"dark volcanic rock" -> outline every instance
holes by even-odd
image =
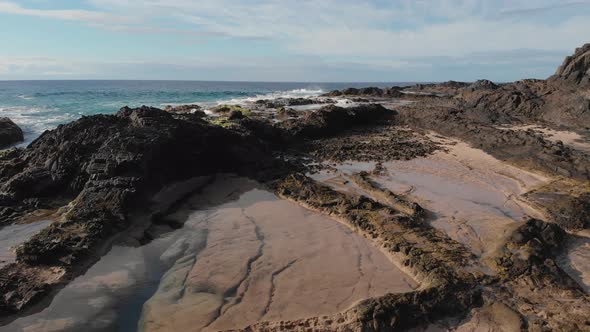
[[[415,91],[419,92],[437,94],[447,94],[452,95],[456,94],[458,90],[468,87],[470,83],[454,81],[453,80],[441,83],[423,84],[418,84],[414,86],[409,88],[411,91]]]
[[[185,105],[173,106],[170,105],[166,106],[165,111],[173,113],[192,113],[199,116],[204,117],[206,116],[205,112],[203,112],[201,106],[197,105]]]
[[[561,245],[566,233],[557,224],[548,223],[535,219],[531,219],[525,224],[516,229],[509,237],[507,241],[504,254],[497,257],[496,262],[501,272],[511,275],[519,275],[530,271],[534,265],[542,265],[546,259],[554,256],[557,252]]]
[[[377,87],[368,87],[364,88],[350,88],[343,90],[335,90],[323,95],[328,97],[349,96],[379,97],[400,98],[405,95],[401,92],[402,88],[398,87],[394,87],[382,89]]]
[[[567,193],[536,191],[532,191],[525,196],[532,201],[539,202],[549,215],[552,221],[559,225],[566,230],[573,231],[590,228],[590,193],[586,192],[579,195],[574,195]]]
[[[291,118],[297,118],[304,113],[288,108],[280,108],[277,113],[276,118],[280,120],[285,120]]]
[[[478,80],[470,85],[466,88],[472,91],[479,90],[493,90],[498,88],[499,86],[492,82],[493,81],[485,80]]]
[[[11,145],[23,141],[24,139],[23,133],[20,127],[19,127],[13,122],[8,118],[4,117],[0,117],[0,149]]]
[[[168,183],[198,176],[227,171],[240,173],[255,172],[268,157],[257,140],[210,124],[191,114],[176,118],[169,113],[155,108],[143,107],[136,109],[124,108],[116,115],[101,115],[86,117],[43,134],[26,149],[0,155],[3,181],[0,187],[0,213],[6,222],[15,221],[19,213],[27,210],[26,204],[40,198],[48,200],[63,197],[72,200],[61,222],[56,222],[30,239],[17,250],[17,264],[4,267],[0,274],[5,275],[11,271],[13,280],[21,278],[21,283],[28,283],[27,271],[39,265],[63,269],[68,273],[87,259],[106,238],[130,225],[129,215],[137,205],[145,205],[150,195]],[[0,299],[0,313],[4,314],[19,310],[52,287],[38,280],[26,287],[0,281],[0,291],[4,294],[12,294],[9,302],[7,298]],[[23,275],[13,275],[23,270]]]
[[[489,119],[481,118],[472,109],[465,110],[448,107],[435,107],[431,109],[424,105],[416,104],[400,110],[399,120],[403,123],[411,126],[430,129],[445,135],[459,138],[470,143],[475,147],[484,150],[501,160],[510,161],[526,168],[535,169],[554,174],[584,179],[590,178],[590,161],[584,153],[570,148],[558,142],[553,142],[546,139],[541,135],[531,130],[527,131],[519,131],[503,130],[494,125]]]
[[[308,112],[300,119],[295,119],[287,120],[279,124],[280,127],[286,130],[287,134],[292,137],[307,138],[314,138],[327,137],[333,135],[346,129],[369,124],[374,124],[382,120],[391,119],[396,113],[377,104],[369,104],[348,108],[343,108],[331,105],[323,108],[314,112]]]
[[[228,117],[228,120],[239,120],[244,118],[245,117],[243,113],[239,111],[235,110],[233,112],[232,110]]]
[[[327,104],[334,104],[336,101],[329,99],[322,99],[300,98],[279,98],[275,99],[271,99],[257,100],[255,104],[263,106],[267,108],[279,108],[291,106],[302,106],[306,105]]]
[[[385,162],[393,160],[409,160],[417,157],[426,156],[439,149],[439,146],[426,138],[412,131],[403,130],[396,126],[385,125],[376,127],[352,129],[331,137],[306,141],[302,150],[307,151],[313,158],[319,162],[327,161],[336,162],[356,161],[367,162],[376,161],[381,162]]]
[[[554,77],[560,79],[577,84],[586,86],[590,84],[590,43],[576,49],[574,55],[566,57],[562,65],[558,69]]]

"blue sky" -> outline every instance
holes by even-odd
[[[426,81],[491,79],[497,81],[507,81],[525,78],[544,78],[552,74],[566,55],[590,40],[590,0],[369,0],[38,0],[0,1],[0,79],[164,79],[264,81]]]

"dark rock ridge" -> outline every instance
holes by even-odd
[[[558,69],[554,77],[555,78],[563,80],[583,86],[590,86],[590,43],[576,49],[574,55],[566,57],[562,65]]]
[[[347,108],[343,108],[331,105],[323,108],[315,112],[307,112],[302,118],[296,119],[289,119],[279,124],[280,127],[285,130],[288,136],[296,138],[318,138],[331,136],[346,129],[369,124],[374,124],[384,120],[392,119],[396,113],[377,104],[370,104],[360,106]]]
[[[232,110],[232,125],[225,128],[210,123],[197,114],[176,114],[149,107],[135,109],[123,108],[115,115],[99,115],[86,117],[44,133],[26,149],[14,149],[0,153],[0,225],[17,222],[39,209],[60,209],[60,220],[37,234],[17,249],[17,262],[3,267],[0,272],[6,278],[0,278],[0,292],[5,295],[0,300],[0,317],[21,311],[37,301],[58,285],[76,276],[89,260],[100,254],[99,248],[112,236],[128,228],[132,221],[131,215],[138,213],[157,213],[146,208],[152,195],[166,185],[194,177],[224,172],[232,172],[264,181],[280,176],[284,170],[298,169],[274,157],[273,149],[279,149],[283,144],[310,136],[335,134],[345,129],[381,119],[392,113],[378,105],[370,105],[348,110],[332,107],[324,108],[305,118],[303,125],[285,129],[273,126],[270,122],[246,117],[240,111]]]
[[[165,111],[173,113],[192,113],[198,115],[202,117],[206,116],[205,112],[203,112],[201,106],[192,104],[193,105],[183,105],[173,106],[169,105],[165,107]]]
[[[466,87],[466,89],[468,89],[472,91],[481,90],[493,90],[498,88],[500,87],[491,81],[487,80],[479,80],[475,82]]]
[[[0,300],[0,313],[4,315],[21,310],[49,291],[56,284],[76,273],[76,268],[83,264],[108,237],[128,227],[134,207],[145,205],[149,196],[166,184],[192,177],[226,171],[241,173],[261,169],[267,154],[255,140],[210,124],[193,115],[177,117],[158,109],[143,107],[138,109],[125,108],[115,115],[100,115],[87,117],[45,133],[24,150],[15,150],[1,157],[0,215],[4,216],[3,223],[17,221],[19,216],[35,208],[28,201],[42,201],[51,206],[60,205],[55,199],[61,197],[71,201],[61,219],[29,240],[17,250],[17,263],[5,266],[0,272],[5,278],[0,279],[0,290],[4,295]],[[45,269],[62,271],[63,275],[51,281],[31,277],[40,265]]]
[[[349,88],[341,91],[337,90],[333,91],[323,95],[327,97],[350,96],[362,96],[381,97],[398,98],[403,96],[403,93],[400,91],[404,88],[398,87],[384,88],[384,89],[376,87],[358,88]]]
[[[333,104],[336,102],[331,99],[321,99],[299,98],[279,98],[275,99],[269,99],[257,100],[254,104],[259,105],[269,108],[278,108],[292,106],[299,106],[319,104]]]
[[[440,149],[440,146],[411,131],[404,130],[395,125],[375,127],[368,126],[352,129],[331,137],[303,141],[297,148],[319,162],[328,160],[334,162],[343,162],[352,161],[369,162],[373,161],[384,162],[395,160],[407,160],[427,156]]]
[[[0,149],[1,149],[16,143],[21,142],[24,140],[23,132],[22,132],[21,128],[8,118],[4,117],[0,117]]]
[[[555,259],[564,245],[569,240],[567,235],[558,225],[532,219],[520,226],[510,234],[505,243],[499,248],[494,260],[496,268],[500,275],[499,283],[484,292],[484,298],[489,301],[501,301],[519,313],[527,325],[529,331],[590,331],[588,316],[590,309],[590,298],[573,279],[557,266]]]
[[[411,126],[433,130],[447,136],[456,137],[471,143],[474,147],[481,148],[499,159],[509,161],[524,167],[540,170],[544,172],[583,179],[590,179],[590,161],[585,153],[571,148],[559,142],[551,142],[532,130],[528,131],[515,131],[499,129],[489,118],[482,118],[475,114],[474,110],[451,107],[436,106],[417,103],[410,106],[401,108],[399,119],[403,123]]]
[[[480,289],[473,287],[475,280],[474,276],[467,272],[467,266],[473,257],[464,246],[448,238],[426,224],[422,218],[422,209],[419,205],[401,201],[398,197],[396,206],[403,205],[402,210],[380,203],[364,196],[358,197],[336,191],[301,174],[292,174],[277,184],[277,191],[280,196],[300,203],[312,209],[335,217],[346,222],[352,228],[374,241],[392,255],[399,256],[403,264],[429,286],[406,294],[390,294],[377,298],[362,301],[348,311],[333,317],[321,317],[314,324],[319,330],[326,331],[334,330],[383,331],[400,331],[446,315],[459,315],[470,307],[481,302]],[[342,326],[338,329],[320,326],[336,321],[346,321],[345,316],[356,317],[346,326]],[[291,330],[298,330],[310,322],[306,320],[280,323],[289,324]],[[246,330],[273,331],[262,324]],[[389,196],[387,192],[383,190],[384,195]]]

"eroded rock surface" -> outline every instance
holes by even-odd
[[[557,78],[584,86],[590,85],[590,44],[585,44],[585,45],[575,50],[574,55],[567,57],[557,71],[555,75]]]
[[[236,201],[204,210],[191,211],[186,224],[186,238],[177,240],[180,248],[187,248],[176,253],[177,261],[163,278],[158,291],[145,305],[141,325],[142,331],[166,331],[190,329],[216,331],[243,327],[262,321],[292,320],[339,313],[359,301],[392,292],[399,293],[411,291],[418,286],[416,282],[391,263],[384,254],[366,240],[333,220],[310,212],[295,204],[279,199],[271,193],[257,189],[250,189]],[[210,191],[235,188],[235,180],[224,183],[216,183],[200,195],[211,196]],[[192,243],[190,232],[199,229],[205,231],[205,244],[201,247]],[[198,196],[190,200],[196,203],[201,200]]]

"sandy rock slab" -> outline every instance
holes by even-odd
[[[262,321],[280,321],[335,314],[347,309],[360,300],[393,292],[408,292],[417,287],[417,283],[393,265],[384,254],[366,240],[335,221],[278,198],[267,191],[255,189],[241,195],[238,200],[212,209],[195,211],[190,215],[185,228],[192,224],[207,225],[206,246],[195,255],[194,251],[181,256],[162,279],[158,291],[144,306],[140,331],[160,331],[197,330],[214,331],[240,328]]]

